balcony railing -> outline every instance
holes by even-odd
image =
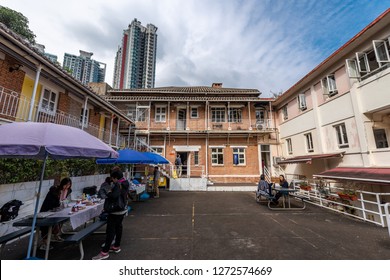
[[[0,119],[3,119],[11,121],[24,122],[28,121],[28,117],[30,108],[30,100],[23,96],[19,93],[0,86]],[[38,122],[48,122],[65,125],[82,129],[82,125],[79,116],[75,116],[59,110],[54,113],[40,109],[38,104],[34,104],[32,118],[31,116],[31,121]],[[113,146],[122,147],[127,147],[127,138],[121,135],[117,136],[115,132],[112,133],[110,138],[110,132],[100,128],[100,127],[91,123],[86,123],[83,128],[83,130],[100,139],[104,142]]]
[[[216,122],[210,119],[206,123],[204,119],[192,119],[188,120],[176,119],[172,119],[168,122],[169,121],[161,122],[157,122],[153,120],[149,123],[147,119],[143,121],[135,121],[137,131],[138,130],[163,131],[173,131],[178,132],[183,131],[233,131],[237,132],[252,131],[271,132],[275,128],[270,119],[258,120],[241,119],[240,121],[234,122],[222,121],[224,122]]]

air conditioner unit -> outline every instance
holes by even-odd
[[[301,111],[303,111],[307,109],[307,106],[306,105],[302,105],[301,103],[300,107],[299,107]]]
[[[265,129],[265,125],[263,124],[256,124],[257,131],[258,130],[264,130]]]
[[[278,165],[280,161],[284,160],[283,159],[282,157],[275,157],[274,155],[273,160],[273,165]]]

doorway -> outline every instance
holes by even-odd
[[[176,129],[179,130],[185,130],[186,128],[186,120],[187,110],[185,109],[178,109],[177,118],[177,124]]]
[[[182,177],[187,177],[188,171],[188,152],[177,152],[178,155],[179,153],[182,163]]]

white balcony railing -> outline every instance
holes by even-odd
[[[30,99],[26,98],[19,93],[0,86],[0,119],[10,121],[27,122],[30,108]],[[50,122],[78,128],[82,128],[80,116],[75,116],[59,110],[54,113],[40,109],[38,105],[34,103],[32,117],[31,121],[38,122]],[[127,138],[121,135],[117,136],[115,132],[112,132],[110,138],[110,131],[102,129],[98,126],[91,123],[86,123],[83,128],[83,130],[109,144],[116,147],[127,147]]]
[[[160,122],[156,122],[153,120],[149,123],[147,119],[143,121],[135,121],[136,127],[137,130],[164,131],[233,131],[238,132],[243,131],[254,131],[269,132],[275,129],[271,119],[258,120],[254,119],[242,119],[239,121],[234,122],[222,121],[216,122],[211,119],[207,121],[203,119],[191,119],[187,120],[179,119],[171,119],[168,121]]]

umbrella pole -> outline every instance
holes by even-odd
[[[28,260],[31,256],[31,253],[34,235],[35,227],[37,218],[37,214],[39,205],[39,201],[41,193],[42,182],[43,182],[45,168],[48,155],[47,151],[45,151],[45,157],[43,163],[43,167],[42,165],[40,180],[37,196],[36,203],[34,211],[33,219],[30,237],[29,240],[28,250],[27,254],[27,258]],[[37,231],[36,234],[39,234]]]

